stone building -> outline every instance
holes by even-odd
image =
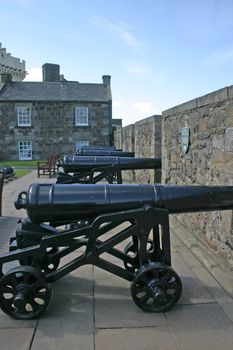
[[[103,75],[101,84],[87,83],[80,83],[76,81],[67,81],[60,74],[60,69],[59,65],[47,63],[43,65],[43,82],[33,82],[13,81],[10,74],[1,74],[0,87],[0,159],[25,160],[33,159],[37,160],[46,158],[53,154],[74,154],[76,150],[84,145],[110,145],[112,134],[112,103],[110,79],[110,75]]]

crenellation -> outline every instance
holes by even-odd
[[[2,48],[2,45],[0,45],[0,74],[11,74],[13,81],[22,81],[26,76],[26,64],[25,60],[21,60],[18,58],[11,56],[11,53],[6,52],[6,48]]]

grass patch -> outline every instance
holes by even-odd
[[[20,166],[24,167],[28,166],[29,167],[37,168],[37,161],[33,160],[27,161],[16,161],[7,160],[3,161],[0,161],[0,166],[3,165],[8,165],[12,167],[22,167]]]
[[[17,179],[18,178],[19,178],[26,175],[31,172],[31,170],[21,169],[15,169],[14,171]]]

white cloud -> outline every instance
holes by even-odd
[[[123,104],[119,101],[114,100],[112,104],[114,108],[115,107],[122,107]]]
[[[26,81],[42,81],[42,69],[40,68],[35,68],[31,67],[33,68],[28,68],[27,71],[28,73],[25,79],[23,80]]]
[[[109,33],[118,37],[128,46],[132,48],[137,51],[140,49],[141,45],[139,42],[131,32],[129,26],[126,25],[122,23],[113,23],[102,17],[97,15],[93,15],[91,18],[91,24],[95,26],[96,27],[100,28]]]
[[[126,72],[132,75],[136,76],[140,76],[145,75],[151,73],[151,69],[147,63],[143,62],[130,62],[123,64],[123,67]]]
[[[148,114],[152,115],[157,113],[155,108],[152,104],[151,102],[147,101],[139,101],[135,103],[134,102],[133,107],[142,113]]]

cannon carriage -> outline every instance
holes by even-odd
[[[161,158],[139,158],[125,157],[121,157],[89,156],[67,156],[67,155],[58,161],[58,167],[64,171],[59,171],[57,178],[57,183],[87,183],[92,184],[97,183],[104,180],[111,184],[112,183],[122,184],[122,171],[126,170],[149,169],[161,169]]]
[[[130,282],[132,299],[138,307],[147,312],[162,312],[171,309],[178,301],[182,292],[182,283],[180,278],[174,270],[171,263],[169,219],[169,214],[216,210],[227,210],[233,208],[233,186],[211,186],[126,185],[32,184],[26,192],[20,193],[15,203],[17,209],[26,209],[28,217],[20,223],[15,236],[11,238],[9,253],[0,256],[1,277],[0,284],[0,307],[10,316],[21,319],[29,319],[39,317],[47,308],[51,295],[51,284],[76,269],[86,264],[92,264]],[[18,266],[5,272],[5,266],[10,262],[19,262]],[[64,256],[67,262],[62,263]]]

